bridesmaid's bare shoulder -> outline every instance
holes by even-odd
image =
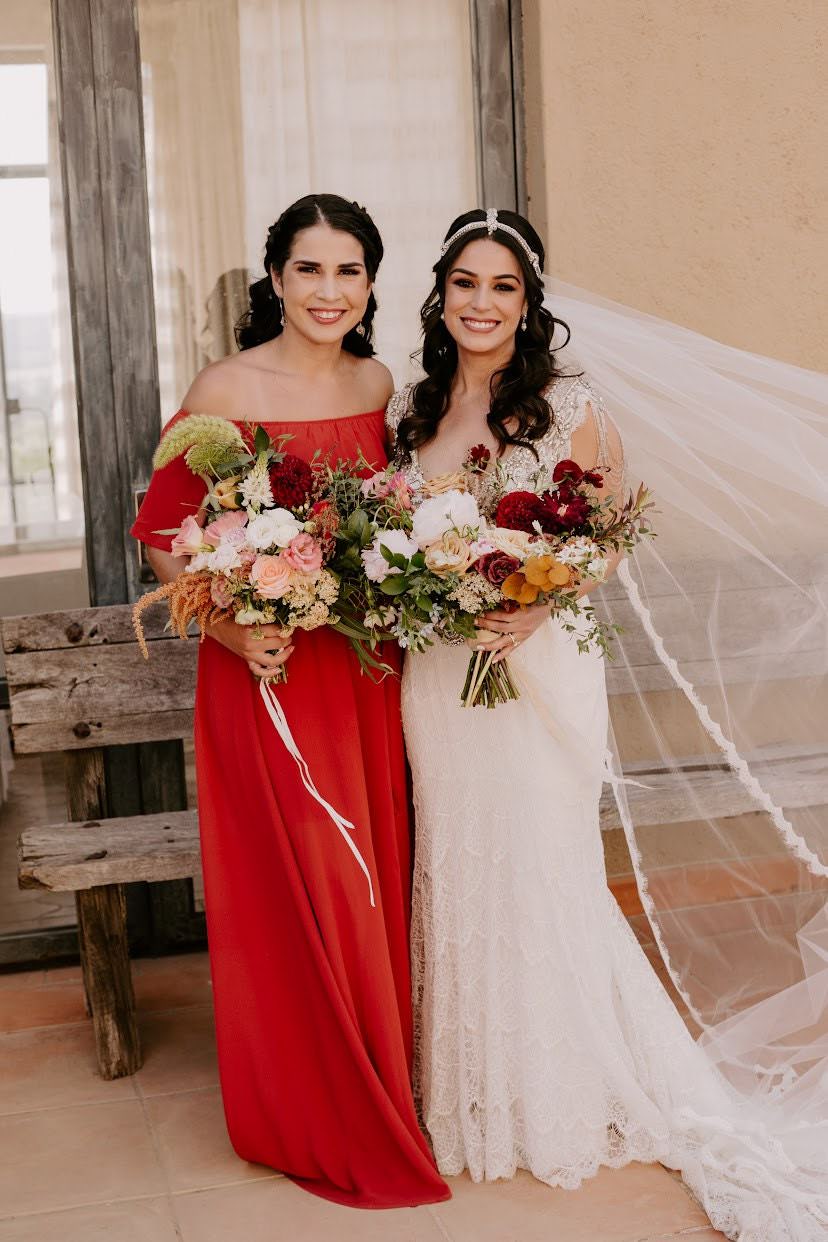
[[[239,417],[238,409],[240,380],[243,374],[240,368],[239,355],[232,355],[209,364],[195,377],[182,402],[182,408],[192,413],[204,414],[231,419]]]
[[[384,409],[395,388],[393,377],[388,367],[375,358],[365,358],[355,360],[360,391],[366,411]]]

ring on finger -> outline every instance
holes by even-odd
[[[518,641],[514,633],[509,633],[508,636],[512,644],[513,649],[518,645]]]

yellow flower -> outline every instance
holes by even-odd
[[[501,585],[501,591],[505,597],[522,605],[530,605],[535,603],[540,593],[540,588],[528,582],[523,572],[515,572],[507,577]]]
[[[549,555],[532,556],[526,561],[523,571],[527,582],[537,587],[546,594],[556,588],[569,585],[571,580],[570,568]]]
[[[240,476],[230,476],[217,484],[214,490],[214,494],[218,500],[220,505],[223,509],[234,510],[240,508],[236,498]]]
[[[446,577],[453,573],[464,574],[473,562],[474,556],[468,543],[456,531],[449,531],[444,534],[439,542],[429,546],[425,552],[425,564],[437,577]]]
[[[439,496],[451,490],[464,492],[468,490],[465,472],[460,471],[437,476],[430,480],[424,482],[421,493],[427,498]]]

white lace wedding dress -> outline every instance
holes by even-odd
[[[579,654],[574,638],[552,619],[508,658],[522,697],[495,710],[463,709],[458,702],[469,655],[466,647],[438,646],[405,659],[402,714],[413,779],[416,825],[412,950],[416,1035],[415,1088],[441,1173],[454,1176],[467,1167],[474,1180],[512,1177],[519,1167],[551,1185],[573,1188],[603,1165],[658,1161],[679,1170],[717,1228],[744,1242],[814,1242],[828,1238],[828,1186],[812,1173],[797,1173],[756,1117],[742,1116],[736,1095],[695,1044],[607,888],[598,814],[609,720],[603,662],[597,654]],[[585,379],[564,378],[549,390],[555,425],[537,447],[547,467],[569,455],[572,430],[587,416],[595,417],[601,445],[605,415]],[[506,460],[509,489],[525,487],[538,464],[527,450],[516,449]],[[391,435],[408,407],[410,387],[394,395],[387,411]],[[416,455],[404,465],[414,486],[423,481]]]

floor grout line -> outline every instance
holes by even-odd
[[[31,1211],[18,1211],[10,1215],[0,1215],[0,1224],[20,1219],[27,1219],[55,1215],[66,1212],[105,1205],[111,1205],[145,1202],[167,1198],[163,1191],[150,1194],[123,1196],[109,1196],[105,1198],[55,1206],[44,1209],[35,1209]]]
[[[28,1034],[42,1034],[49,1031],[65,1029],[91,1028],[91,1019],[85,1016],[83,1019],[71,1020],[66,1022],[46,1023],[36,1026],[23,1027],[13,1030],[0,1030],[0,1041],[6,1038],[11,1038]],[[212,1002],[206,1001],[185,1005],[173,1006],[163,1009],[137,1009],[137,1015],[138,1022],[149,1018],[199,1010],[213,1010]]]

